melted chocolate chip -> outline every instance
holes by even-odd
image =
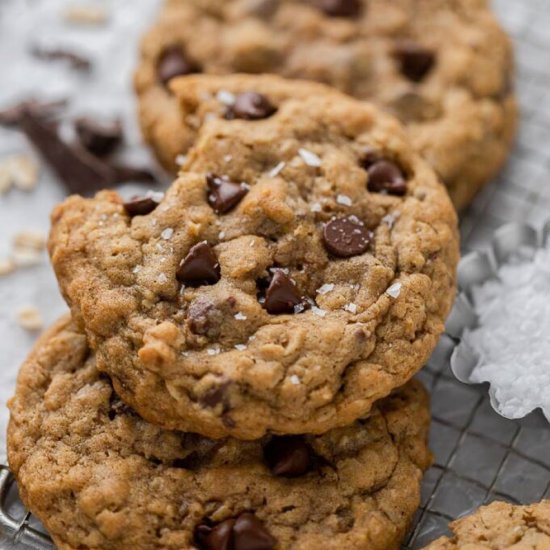
[[[225,382],[215,386],[209,388],[201,398],[200,401],[201,404],[206,407],[214,408],[221,403],[227,402],[227,391],[231,382]]]
[[[326,14],[333,17],[355,17],[361,14],[362,4],[361,0],[319,0],[319,8]]]
[[[436,59],[435,54],[433,51],[413,41],[405,40],[397,44],[394,49],[393,54],[399,63],[401,72],[405,77],[414,82],[421,82],[433,67]]]
[[[264,307],[271,314],[283,314],[294,313],[295,307],[303,303],[304,301],[297,288],[290,278],[281,271],[276,271],[266,291]]]
[[[160,81],[166,86],[170,80],[178,76],[182,76],[194,73],[200,72],[200,67],[186,56],[183,51],[179,46],[171,46],[164,50],[159,60],[157,68],[157,74]]]
[[[226,118],[231,119],[259,120],[267,118],[274,114],[278,109],[271,103],[267,97],[256,92],[245,92],[237,96],[233,105],[229,107],[226,113]]]
[[[203,550],[233,550],[233,528],[235,524],[235,519],[228,519],[213,527],[205,524],[198,526],[195,533],[195,537],[200,549]]]
[[[233,527],[234,547],[235,550],[271,550],[275,547],[276,541],[268,531],[264,525],[254,514],[248,512],[242,514],[237,518]]]
[[[205,285],[211,285],[217,283],[221,276],[219,263],[215,254],[211,246],[205,240],[192,247],[188,254],[182,261],[176,273],[177,279],[184,284],[193,287]]]
[[[75,129],[80,142],[83,147],[94,155],[101,157],[111,154],[121,143],[123,138],[122,125],[120,121],[116,121],[105,123],[101,123],[86,117],[81,117],[75,121]]]
[[[264,457],[272,473],[277,476],[286,477],[295,477],[300,476],[308,472],[311,466],[311,455],[309,447],[301,437],[295,436],[286,436],[284,437],[273,437],[264,448]]]
[[[156,209],[156,208],[160,203],[155,200],[151,197],[145,196],[141,197],[137,196],[126,202],[123,205],[128,215],[132,216],[142,216],[147,215]]]
[[[242,183],[236,183],[232,181],[226,176],[220,176],[213,174],[208,174],[206,179],[209,190],[208,201],[217,214],[224,214],[236,207],[237,205],[248,192],[247,186]]]
[[[380,160],[372,164],[367,170],[368,176],[368,190],[377,193],[385,193],[395,195],[404,195],[407,190],[407,183],[404,175],[401,169],[393,162],[386,160]]]
[[[366,251],[372,239],[372,234],[359,219],[354,216],[347,216],[349,217],[335,218],[325,225],[323,232],[323,241],[326,249],[335,256],[343,258],[359,255]]]

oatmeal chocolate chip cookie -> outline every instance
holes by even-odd
[[[23,501],[45,524],[59,550],[114,549],[282,550],[351,549],[397,549],[419,504],[421,476],[432,460],[426,445],[429,423],[429,407],[426,393],[418,382],[412,382],[376,405],[370,417],[321,436],[265,437],[258,441],[212,440],[190,433],[167,431],[146,422],[118,399],[108,378],[97,371],[93,353],[88,349],[85,337],[68,318],[56,324],[40,341],[20,372],[15,397],[10,401],[11,416],[8,449],[10,465],[16,476]]]
[[[439,539],[427,546],[425,550],[481,550],[485,549],[498,550],[512,549],[517,550],[542,550],[550,548],[550,500],[526,506],[517,506],[504,502],[495,502],[487,506],[481,507],[478,511],[471,515],[451,523],[452,536]]]
[[[259,438],[269,431],[279,434],[322,433],[366,415],[374,402],[409,380],[425,363],[436,344],[454,297],[458,244],[456,216],[445,190],[425,161],[411,150],[398,123],[369,105],[313,83],[288,81],[277,77],[200,77],[187,82],[188,115],[198,122],[195,148],[189,152],[185,170],[163,198],[152,195],[124,202],[115,192],[103,192],[91,200],[74,196],[54,210],[49,250],[63,293],[97,353],[98,368],[112,376],[117,393],[143,417],[166,428],[198,432],[209,437]],[[241,116],[252,105],[264,111],[264,118]],[[228,107],[225,97],[236,97]]]
[[[296,0],[168,0],[158,22],[143,39],[140,64],[135,80],[140,102],[140,118],[145,137],[154,147],[164,165],[174,172],[177,154],[185,153],[190,138],[181,119],[177,97],[170,89],[170,82],[177,77],[196,73],[227,74],[238,72],[279,74],[283,76],[324,82],[361,99],[373,101],[398,117],[407,125],[413,143],[432,165],[445,183],[456,206],[460,209],[469,203],[479,188],[496,174],[506,159],[514,137],[517,119],[517,106],[512,87],[513,57],[510,42],[484,0]]]

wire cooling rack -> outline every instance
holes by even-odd
[[[422,504],[416,516],[413,528],[403,548],[407,550],[419,549],[448,531],[448,522],[471,512],[481,505],[498,499],[516,503],[527,503],[550,497],[550,427],[536,413],[520,422],[502,419],[491,407],[486,386],[465,386],[454,378],[449,367],[450,356],[455,343],[446,335],[429,363],[419,376],[432,394],[432,416],[431,446],[435,455],[435,464],[426,474],[422,490]],[[464,252],[488,248],[493,232],[502,224],[513,221],[525,221],[538,228],[550,217],[550,63],[550,0],[494,0],[494,8],[515,40],[518,65],[518,91],[522,108],[522,125],[517,146],[505,171],[499,179],[485,188],[462,218],[461,225]],[[15,484],[7,468],[0,467],[0,549],[25,549],[48,550],[54,548],[44,531],[34,517],[25,511],[17,496]]]

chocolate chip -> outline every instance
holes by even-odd
[[[335,218],[326,224],[323,231],[323,241],[326,249],[335,256],[345,258],[362,254],[366,251],[372,239],[372,234],[358,218],[354,216],[347,216],[349,217]]]
[[[362,4],[361,0],[319,0],[319,7],[327,15],[335,17],[356,17],[362,12]]]
[[[170,80],[178,76],[182,76],[194,73],[200,72],[200,67],[194,62],[189,59],[184,53],[181,47],[177,46],[170,46],[164,50],[159,60],[157,68],[157,74],[160,81],[166,86]]]
[[[221,403],[225,403],[227,395],[227,391],[231,383],[227,381],[219,384],[208,389],[202,397],[201,395],[200,402],[201,404],[206,407],[214,408]]]
[[[132,216],[142,216],[147,215],[156,209],[159,204],[154,198],[147,196],[137,196],[126,202],[123,205],[128,215]]]
[[[428,74],[435,64],[435,53],[431,50],[410,40],[406,40],[398,43],[395,47],[393,53],[394,57],[399,61],[401,72],[405,77],[414,82],[419,82]]]
[[[91,69],[92,65],[91,61],[86,57],[69,49],[59,48],[50,48],[38,46],[34,46],[31,50],[32,55],[38,59],[48,61],[66,61],[73,69],[83,71],[88,71]]]
[[[273,437],[264,448],[264,457],[272,473],[277,476],[286,477],[295,477],[300,476],[308,472],[311,466],[311,455],[309,447],[301,437],[297,436],[285,436],[283,437]]]
[[[248,192],[248,186],[243,183],[236,183],[232,181],[226,176],[220,176],[213,174],[208,174],[206,177],[207,184],[209,189],[208,201],[217,214],[224,214],[236,207],[237,205]]]
[[[404,195],[407,190],[407,183],[404,175],[401,169],[393,162],[386,160],[379,160],[373,164],[367,169],[368,177],[368,190],[377,193],[385,193],[395,195]]]
[[[177,279],[184,284],[190,286],[212,285],[218,282],[220,278],[220,266],[216,256],[210,245],[205,240],[192,247],[187,255],[182,261],[177,271]]]
[[[360,163],[363,168],[367,169],[371,166],[376,162],[382,159],[378,150],[373,147],[368,146],[363,149],[360,160]]]
[[[111,154],[121,143],[123,138],[122,125],[120,121],[101,123],[86,117],[80,117],[75,122],[75,129],[81,145],[87,150],[93,154],[101,157]]]
[[[55,118],[59,115],[61,110],[67,105],[67,101],[63,100],[48,102],[44,102],[34,99],[29,99],[16,104],[1,111],[0,112],[0,125],[10,127],[16,126],[20,124],[24,115],[27,115],[37,119],[48,120]]]
[[[237,518],[233,527],[234,547],[235,550],[271,550],[275,548],[276,541],[267,530],[262,522],[251,513],[247,512],[242,514]]]
[[[233,105],[229,107],[226,113],[226,118],[231,119],[259,120],[267,118],[274,114],[278,109],[272,104],[267,97],[256,92],[245,92],[237,96]]]
[[[276,271],[267,289],[265,299],[264,308],[271,314],[281,314],[294,313],[296,306],[303,304],[303,300],[296,286],[287,275],[280,271]]]
[[[234,550],[233,541],[233,530],[236,519],[228,519],[213,527],[205,524],[199,525],[195,532],[195,537],[200,549],[203,550]]]
[[[249,512],[245,512],[235,519],[228,519],[216,525],[212,525],[206,521],[198,526],[195,531],[195,540],[200,550],[273,550],[275,546],[276,541],[267,530],[262,522]]]
[[[56,125],[34,115],[28,110],[23,112],[19,125],[31,143],[41,154],[66,187],[70,193],[89,194],[130,180],[138,182],[157,183],[149,171],[108,163],[93,155],[81,147],[69,145],[60,138]],[[140,179],[131,177],[140,175]]]

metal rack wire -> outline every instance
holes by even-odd
[[[435,464],[426,475],[422,491],[422,504],[404,548],[408,550],[418,549],[448,531],[448,522],[472,511],[481,505],[497,499],[518,503],[527,503],[550,497],[550,427],[535,414],[521,422],[505,420],[492,410],[485,386],[466,386],[457,381],[449,369],[449,361],[455,342],[446,335],[429,363],[419,376],[431,392],[433,417],[431,444],[436,457]],[[522,107],[523,120],[518,144],[507,169],[498,180],[485,188],[462,218],[461,227],[464,252],[486,248],[495,229],[509,221],[525,221],[539,228],[550,216],[550,182],[546,180],[550,172],[550,37],[550,0],[494,0],[494,7],[515,40],[518,62],[518,91]],[[53,546],[34,518],[19,505],[13,493],[13,478],[6,467],[0,466],[0,533],[0,548],[51,550]]]

